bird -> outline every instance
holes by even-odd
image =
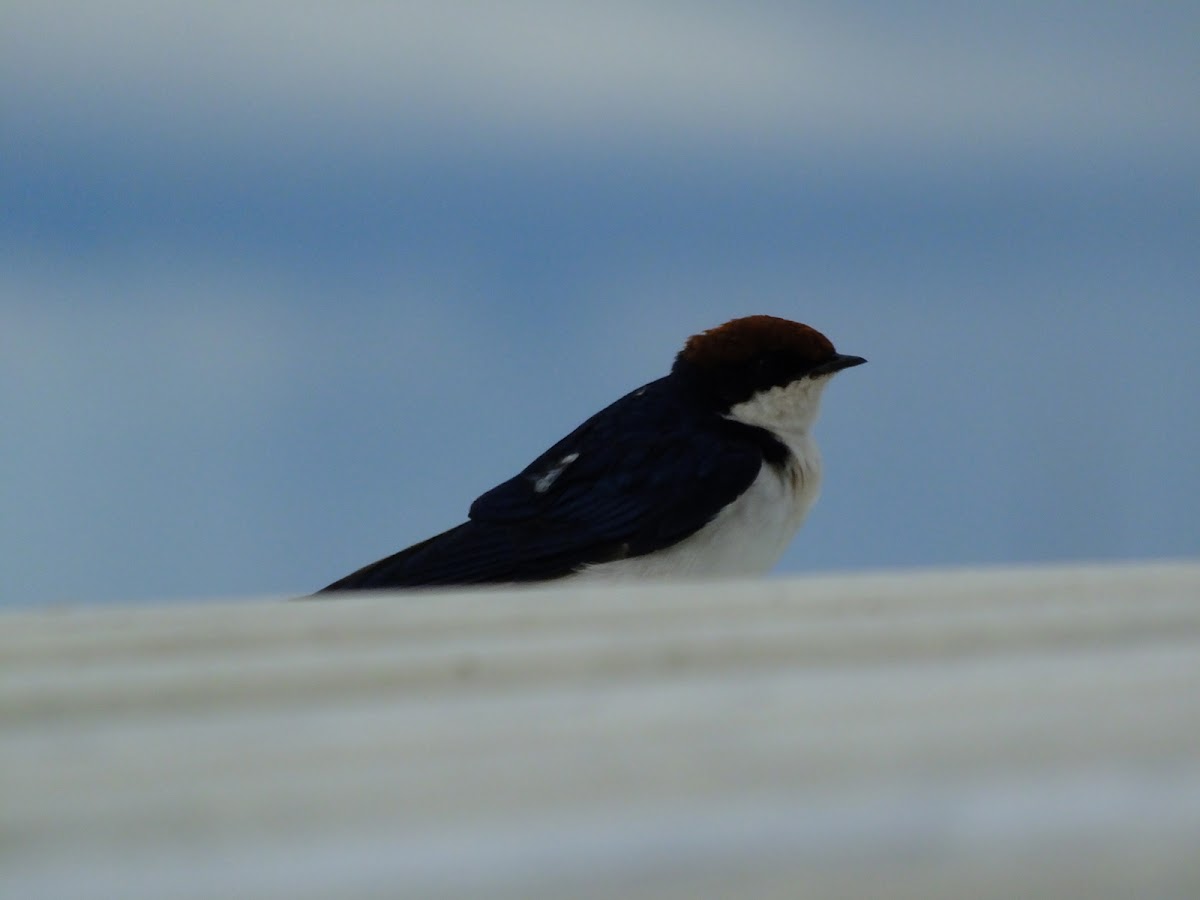
[[[527,583],[566,579],[598,582],[750,576],[766,573],[778,562],[818,497],[822,472],[821,456],[811,433],[825,388],[835,373],[867,362],[862,356],[840,354],[829,339],[809,325],[769,315],[750,315],[692,335],[675,357],[669,373],[632,391],[587,419],[517,474],[474,499],[465,522],[348,574],[316,593]]]

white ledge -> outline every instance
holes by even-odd
[[[91,898],[512,897],[1011,897],[1200,896],[1200,563],[1163,563],[841,576],[734,583],[364,595],[297,603],[266,601],[135,609],[86,609],[0,614],[0,896]]]

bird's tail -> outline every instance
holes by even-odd
[[[316,594],[351,591],[396,589],[436,585],[448,583],[436,577],[439,573],[420,564],[421,560],[429,556],[430,552],[446,545],[454,543],[457,535],[471,523],[464,523],[361,568],[319,590]]]

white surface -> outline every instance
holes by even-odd
[[[0,895],[7,897],[798,897],[1200,896],[1200,563],[979,572],[917,573],[681,586],[531,590],[17,614],[0,617]]]

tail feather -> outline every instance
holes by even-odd
[[[407,588],[528,582],[551,580],[569,575],[585,562],[577,548],[531,540],[529,526],[469,521],[361,568],[321,589],[318,594],[347,591],[403,589]]]

